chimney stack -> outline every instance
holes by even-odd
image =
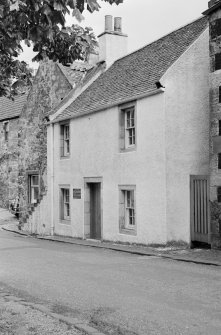
[[[105,18],[105,29],[103,33],[98,36],[99,40],[99,61],[104,61],[106,62],[106,66],[109,67],[113,62],[127,54],[127,35],[123,33],[122,32],[122,18],[120,17],[115,17],[114,20],[114,28],[113,25],[113,17],[110,15],[106,15]]]
[[[105,31],[112,31],[113,29],[113,22],[112,24],[113,19],[112,15],[106,15],[105,18]]]
[[[210,0],[208,4],[209,9],[210,8],[220,1],[221,0]]]
[[[114,20],[114,31],[117,32],[122,32],[122,18],[120,17],[115,17]]]

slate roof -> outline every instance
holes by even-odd
[[[86,63],[80,62],[75,62],[69,66],[65,66],[59,63],[57,63],[59,67],[72,86],[78,84],[84,76],[86,72],[90,70],[90,69],[94,67]]]
[[[26,103],[27,97],[27,93],[26,93],[19,96],[15,97],[14,101],[11,100],[7,98],[3,97],[0,98],[0,121],[5,120],[12,118],[19,117],[20,114],[25,103]]]
[[[105,62],[100,62],[93,66],[88,66],[88,64],[85,64],[85,71],[80,70],[80,73],[79,75],[78,72],[79,72],[77,69],[74,73],[76,79],[75,80],[75,85],[71,91],[66,95],[59,105],[55,106],[49,113],[49,115],[53,115],[55,113],[62,107],[66,104],[67,104],[70,99],[72,98],[75,93],[76,89],[81,85],[82,85],[82,87],[88,83],[97,73],[105,69]],[[73,69],[69,69],[70,73],[72,71],[73,73]],[[62,66],[63,68],[65,67],[63,66]]]
[[[119,104],[123,101],[147,92],[156,88],[155,82],[159,81],[162,76],[166,71],[187,49],[199,36],[206,28],[208,24],[206,17],[202,17],[184,26],[140,49],[118,60],[97,79],[73,102],[60,114],[55,118],[55,122],[66,119],[72,118],[104,108],[112,104]]]

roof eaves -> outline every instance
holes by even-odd
[[[60,117],[59,119],[59,116],[55,119],[50,122],[52,123],[56,123],[67,120],[81,117],[85,115],[86,115],[102,111],[106,110],[113,107],[122,105],[131,101],[138,100],[146,97],[155,95],[160,93],[164,93],[165,89],[166,88],[158,88],[160,89],[155,89],[149,90],[144,93],[132,96],[113,103],[108,104],[101,106],[98,107],[92,110],[84,112],[77,114],[73,114],[68,116]],[[65,110],[71,113],[72,113],[72,111],[68,111],[68,106]]]

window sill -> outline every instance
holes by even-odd
[[[71,223],[71,219],[67,219],[69,220],[66,219],[65,220],[61,220],[60,219],[59,224],[65,225],[69,225],[69,227]]]
[[[136,151],[136,146],[132,146],[134,147],[123,148],[125,149],[120,149],[120,153],[124,153]]]
[[[70,159],[70,155],[66,156],[60,156],[60,160],[63,160]]]
[[[136,236],[137,234],[136,228],[132,229],[133,228],[121,228],[119,232],[120,232],[120,234],[128,235],[132,235]]]

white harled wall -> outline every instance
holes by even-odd
[[[137,146],[136,151],[120,153],[119,148],[119,115],[118,106],[103,111],[74,119],[70,120],[71,154],[70,159],[61,159],[59,150],[60,146],[60,135],[59,124],[54,125],[54,218],[55,234],[84,238],[84,178],[100,177],[103,181],[102,196],[103,218],[103,240],[109,240],[149,244],[154,243],[165,243],[172,240],[190,242],[190,175],[209,174],[209,85],[208,80],[209,66],[208,43],[208,31],[206,30],[166,73],[160,80],[165,87],[165,92],[137,100]],[[119,233],[119,185],[136,185],[136,211],[137,235],[133,236]],[[59,219],[59,185],[70,185],[71,193],[71,221],[69,225],[61,223]],[[72,188],[80,188],[82,192],[82,199],[72,199]]]
[[[137,147],[136,151],[120,153],[119,148],[119,112],[117,107],[86,116],[71,120],[70,126],[71,142],[71,159],[60,159],[59,154],[59,125],[55,125],[54,134],[55,139],[54,180],[54,213],[55,233],[78,237],[84,237],[84,177],[102,177],[103,181],[102,199],[103,215],[103,239],[128,242],[143,243],[166,243],[166,201],[165,156],[164,109],[163,105],[164,101],[163,92],[137,101]],[[137,236],[119,234],[119,185],[132,185],[136,185],[136,206]],[[71,199],[71,225],[61,224],[59,220],[59,187],[63,184],[70,185],[71,193],[73,188],[82,188],[82,199]]]
[[[190,175],[209,175],[209,66],[209,33],[207,29],[173,65],[162,78],[162,82],[166,88],[165,90],[166,132],[166,168],[167,228],[167,240],[183,240],[190,243]]]

